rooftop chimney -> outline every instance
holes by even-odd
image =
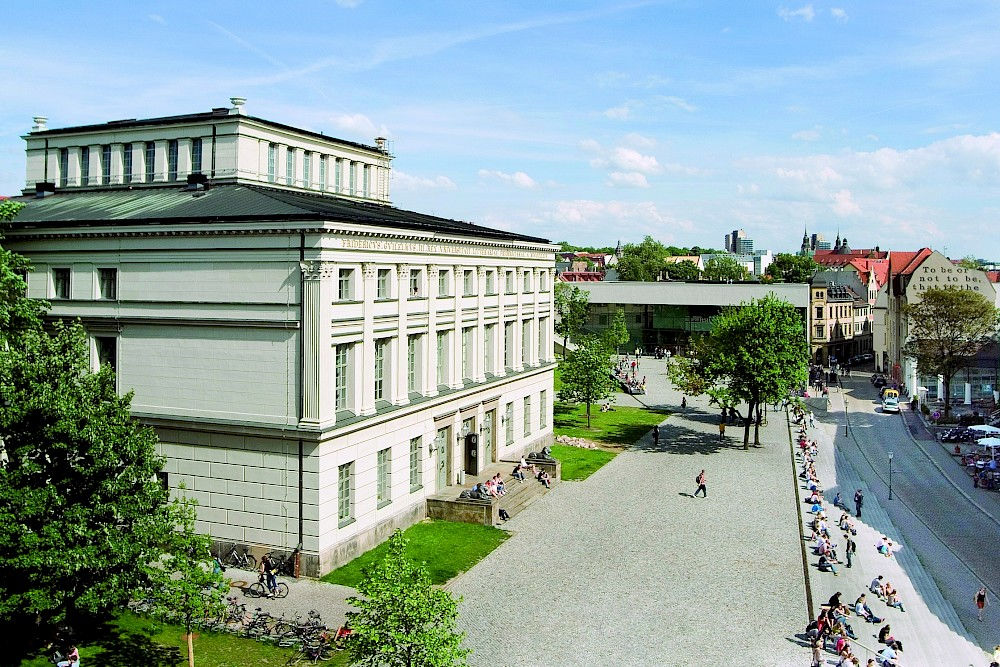
[[[47,130],[47,117],[43,116],[34,116],[33,119],[34,124],[32,127],[32,132],[39,131],[43,131]]]
[[[243,108],[246,102],[246,97],[231,97],[230,101],[233,106],[229,113],[232,115],[245,115],[245,111]]]
[[[381,151],[385,151],[386,141],[386,137],[376,137],[374,140],[376,147]]]

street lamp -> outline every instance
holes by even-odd
[[[888,453],[889,473],[889,492],[888,499],[892,501],[892,468],[893,452],[889,451]]]

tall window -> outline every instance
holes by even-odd
[[[286,185],[293,185],[295,181],[296,163],[296,151],[292,148],[288,148],[286,152],[286,168],[285,179]]]
[[[343,161],[339,158],[334,158],[334,168],[335,172],[334,177],[334,188],[335,192],[341,192],[343,188]]]
[[[410,335],[407,339],[407,382],[408,392],[412,392],[416,393],[420,391],[420,353],[419,345],[420,339],[419,335]]]
[[[505,291],[507,294],[511,294],[515,292],[514,271],[506,271],[505,274]]]
[[[349,522],[353,519],[354,510],[353,493],[353,472],[354,462],[343,464],[338,467],[338,520],[342,524]]]
[[[409,274],[409,293],[411,297],[418,297],[422,295],[421,287],[422,279],[422,272],[418,269],[410,269]]]
[[[485,371],[490,374],[494,374],[495,358],[495,344],[496,324],[489,324],[484,327],[484,355]]]
[[[155,161],[156,155],[155,146],[155,142],[151,141],[145,142],[145,182],[152,182],[155,177]]]
[[[541,430],[547,427],[547,390],[540,390],[539,415],[539,426]]]
[[[202,161],[203,163],[202,154],[203,146],[201,137],[192,139],[191,152],[191,169],[192,173],[198,173],[202,172]]]
[[[276,181],[277,144],[271,142],[268,147],[267,178],[268,182],[273,183]]]
[[[89,147],[85,146],[81,148],[80,165],[81,178],[80,185],[85,186],[89,184],[90,162],[90,154]]]
[[[504,324],[504,366],[509,369],[513,367],[513,354],[514,332],[514,322],[509,322]]]
[[[523,275],[523,292],[526,293],[531,292],[532,288],[531,271],[525,271]]]
[[[531,333],[531,328],[530,321],[526,320],[522,322],[522,343],[521,347],[522,357],[521,361],[523,365],[528,365],[530,360],[530,353],[531,347],[530,343]]]
[[[100,268],[98,271],[98,276],[99,298],[103,300],[113,300],[117,298],[117,269],[113,268]]]
[[[69,182],[68,178],[69,164],[69,152],[68,148],[61,148],[59,152],[60,176],[60,187],[67,187]]]
[[[371,175],[371,169],[370,165],[362,165],[363,173],[363,195],[366,197],[370,197]]]
[[[132,156],[133,146],[130,142],[123,145],[123,177],[124,183],[131,183],[133,180],[132,168],[133,170],[133,154]]]
[[[111,145],[102,145],[101,160],[101,181],[102,185],[108,185],[110,182],[111,160]]]
[[[357,163],[352,161],[347,162],[348,174],[348,186],[350,195],[356,195],[357,193],[356,175],[357,167]]]
[[[168,143],[168,180],[172,181],[177,179],[178,169],[178,140],[170,140]]]
[[[474,327],[467,327],[462,329],[462,376],[463,380],[472,380],[472,373],[473,361],[472,356],[474,352]]]
[[[437,385],[443,385],[448,383],[448,372],[449,362],[447,332],[438,332],[436,341],[437,353]]]
[[[54,298],[61,299],[66,299],[70,298],[70,269],[66,268],[56,268],[52,270],[53,284],[53,290]]]
[[[336,346],[335,361],[335,410],[340,411],[349,409],[349,402],[348,402],[350,378],[351,362],[353,351],[353,344],[342,344]]]
[[[505,435],[506,445],[509,446],[513,445],[514,441],[513,410],[513,401],[506,404],[504,417],[505,429]]]
[[[378,507],[382,507],[391,503],[391,449],[388,448],[377,451],[377,501]]]
[[[97,359],[97,365],[98,369],[104,368],[105,366],[109,367],[114,372],[116,372],[117,340],[115,337],[95,337],[95,344]]]
[[[541,271],[538,278],[539,286],[539,292],[546,292],[548,288],[547,285],[547,271]]]
[[[377,274],[377,299],[387,299],[391,298],[391,287],[390,278],[391,274],[389,269],[378,269]]]
[[[474,274],[472,270],[465,270],[463,273],[463,291],[465,296],[470,296],[475,294],[474,278]]]
[[[485,279],[485,293],[490,295],[495,294],[495,272],[491,270],[486,272]]]
[[[416,490],[422,488],[422,437],[418,436],[410,439],[409,459],[409,471],[410,487],[411,493]]]
[[[375,341],[375,364],[374,368],[375,390],[375,400],[386,400],[386,388],[388,377],[386,370],[387,366],[388,348],[389,339],[380,339]]]
[[[309,152],[305,152],[303,156],[303,187],[310,187],[311,179],[313,153]]]
[[[449,288],[450,276],[450,271],[442,269],[439,273],[438,280],[438,296],[448,296],[450,292]]]
[[[327,173],[327,163],[328,159],[326,155],[321,155],[319,161],[319,189],[322,191],[326,189]]]
[[[525,437],[531,434],[531,396],[526,396],[523,400],[523,433]]]
[[[343,301],[348,301],[353,300],[353,279],[354,269],[339,269],[338,274],[338,300]]]

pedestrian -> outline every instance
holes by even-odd
[[[721,418],[719,425],[719,440],[721,441],[725,439],[726,422],[725,418]]]
[[[861,489],[857,489],[857,490],[854,496],[854,500],[856,508],[856,518],[862,518],[863,494]]]
[[[848,533],[845,547],[846,561],[846,567],[851,569],[852,565],[852,555],[856,553],[857,547],[856,543]]]
[[[654,446],[658,445],[660,432],[659,430],[659,426],[655,424],[653,431],[653,440]]]
[[[983,620],[983,612],[985,607],[989,604],[987,594],[986,587],[984,586],[979,589],[974,598],[974,601],[977,608],[978,615],[978,619],[981,623]]]
[[[682,396],[681,404],[681,408],[684,409],[686,409],[686,396]]]
[[[706,477],[705,471],[703,468],[696,478],[696,482],[698,486],[694,495],[696,497],[698,492],[703,492],[703,497],[707,498]]]

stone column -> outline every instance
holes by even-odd
[[[69,158],[69,177],[67,182],[69,186],[80,185],[84,185],[81,180],[81,162],[82,152],[80,147],[71,147],[68,154]]]
[[[89,184],[100,184],[102,181],[102,145],[92,145],[89,148]],[[82,183],[82,185],[87,185],[88,183]]]
[[[145,142],[136,142],[132,144],[133,148],[133,163],[132,168],[133,182],[144,182],[145,178],[145,163],[146,159]]]
[[[391,400],[394,405],[403,405],[408,403],[408,361],[407,312],[409,292],[409,281],[410,265],[404,264],[397,264],[397,270],[398,290],[397,333],[395,349],[398,353],[393,360],[393,375],[392,379],[393,393]]]
[[[939,400],[944,400],[944,384],[943,377],[939,375],[937,379],[937,395]]]
[[[155,165],[155,170],[153,176],[153,182],[163,182],[167,181],[169,172],[168,157],[168,142],[164,140],[157,140],[154,145]]]
[[[178,140],[178,162],[177,179],[180,181],[185,181],[187,177],[191,172],[192,164],[192,158],[191,154],[192,146],[192,140],[189,138],[183,138]]]
[[[428,331],[424,347],[423,364],[423,392],[425,396],[437,396],[437,332],[436,327],[437,319],[436,304],[438,293],[439,267],[431,265],[428,269],[428,287],[427,291],[428,297]]]
[[[481,265],[477,270],[477,322],[474,334],[474,344],[472,378],[479,383],[485,382],[485,362],[486,358],[485,349],[485,290],[487,269]],[[481,417],[476,421],[481,423]]]
[[[971,383],[967,382],[964,385],[964,405],[972,405],[972,387]]]
[[[120,143],[111,144],[110,184],[121,184],[125,182],[124,171],[124,144]]]
[[[361,378],[360,384],[362,392],[359,411],[359,415],[370,415],[375,413],[374,382],[375,355],[374,324],[374,310],[373,305],[376,292],[376,265],[372,263],[366,263],[362,265],[363,283],[363,329],[361,363],[360,372],[355,375]]]
[[[531,366],[535,367],[539,366],[541,361],[539,353],[541,336],[539,313],[539,285],[541,278],[541,270],[536,271],[532,269],[531,272],[533,276],[532,286],[533,290],[531,297],[533,306],[532,311],[531,329],[533,334],[532,338],[530,342],[529,359]]]
[[[318,429],[333,424],[335,419],[333,354],[329,331],[332,315],[333,285],[336,273],[335,265],[328,262],[311,261],[301,263],[303,316],[301,335],[303,348],[302,369],[303,414],[300,424],[306,428]]]
[[[498,286],[497,284],[498,300],[498,322],[496,336],[496,374],[498,377],[506,375],[506,366],[505,362],[506,348],[506,327],[505,319],[506,305],[508,297],[506,293],[506,283],[507,267],[498,267],[497,272]]]
[[[523,273],[520,271],[516,271],[514,282],[516,305],[516,317],[515,324],[513,328],[514,350],[512,362],[514,371],[520,371],[524,369],[523,358],[523,346],[525,342],[523,339],[523,303],[524,299],[523,286]]]
[[[462,306],[464,290],[464,268],[456,266],[454,271],[455,275],[454,304],[454,321],[452,331],[451,361],[449,372],[449,386],[453,389],[459,389],[464,386],[462,374]]]

